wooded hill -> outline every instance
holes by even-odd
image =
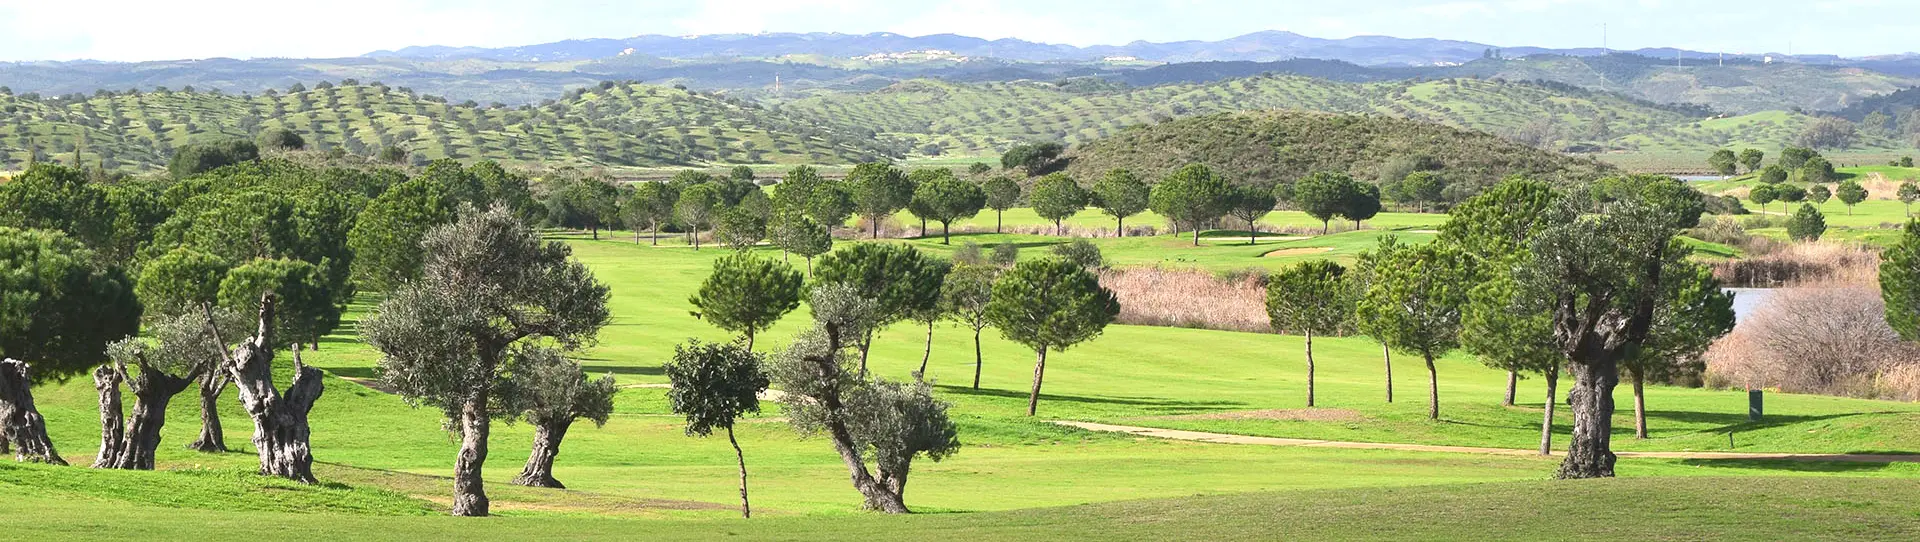
[[[265,129],[283,127],[299,133],[314,150],[339,149],[352,154],[371,155],[388,146],[406,149],[417,163],[444,157],[558,165],[657,166],[714,163],[851,163],[901,151],[883,148],[870,134],[783,117],[748,102],[653,85],[607,83],[571,92],[535,107],[458,103],[376,83],[360,84],[350,80],[342,84],[321,83],[257,95],[236,95],[191,89],[111,92],[48,98],[0,93],[0,169],[17,169],[30,159],[71,161],[77,151],[82,164],[116,170],[143,170],[163,167],[175,148],[191,141],[224,137],[250,137]]]
[[[1546,147],[1604,147],[1606,142],[1630,134],[1678,134],[1677,128],[1710,116],[1708,111],[1695,107],[1660,105],[1614,94],[1558,85],[1470,79],[1413,82],[1343,83],[1306,77],[1268,75],[1212,83],[1117,89],[1093,82],[1026,82],[962,84],[931,80],[907,81],[877,92],[860,94],[824,93],[779,105],[779,111],[818,123],[838,121],[871,128],[887,135],[921,141],[917,151],[975,155],[1027,140],[1060,140],[1073,145],[1093,141],[1130,127],[1188,116],[1225,112],[1284,109],[1375,114],[1432,122],[1517,138]]]
[[[1067,156],[1069,174],[1079,179],[1097,179],[1110,169],[1123,168],[1147,178],[1159,178],[1190,163],[1204,164],[1233,182],[1267,184],[1298,179],[1319,171],[1345,172],[1357,179],[1372,180],[1386,177],[1404,177],[1409,170],[1436,170],[1452,185],[1485,186],[1517,173],[1547,180],[1590,180],[1614,171],[1605,164],[1521,145],[1496,136],[1434,124],[1372,115],[1344,115],[1307,112],[1262,112],[1258,113],[1228,113],[1189,118],[1130,130],[1072,150]]]

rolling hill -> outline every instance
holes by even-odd
[[[1420,157],[1452,183],[1487,185],[1511,175],[1523,174],[1546,179],[1588,179],[1614,171],[1600,163],[1522,145],[1491,135],[1423,122],[1375,116],[1296,112],[1227,113],[1181,119],[1153,126],[1137,128],[1073,149],[1067,156],[1069,173],[1079,179],[1095,179],[1108,170],[1122,167],[1148,178],[1158,178],[1190,163],[1203,163],[1233,181],[1265,183],[1293,180],[1318,171],[1341,171],[1361,179],[1375,179],[1378,169],[1392,161]]]
[[[833,126],[798,122],[766,111],[756,104],[661,86],[611,83],[572,92],[536,107],[482,106],[471,101],[458,104],[398,87],[349,81],[342,85],[322,84],[254,96],[199,91],[99,92],[91,96],[44,97],[0,94],[0,169],[11,169],[29,160],[70,159],[77,152],[81,163],[126,171],[161,167],[176,148],[194,140],[221,137],[248,137],[266,128],[285,127],[302,134],[311,148],[369,155],[391,145],[406,149],[418,160],[446,157],[579,166],[659,166],[715,163],[842,163],[866,160],[888,153],[870,133],[853,133]]]
[[[1571,146],[1605,141],[1631,133],[1668,134],[1678,127],[1706,118],[1708,113],[1697,108],[1658,105],[1610,93],[1592,92],[1569,86],[1467,79],[1352,84],[1305,77],[1269,75],[1204,84],[1184,84],[1079,92],[1071,85],[1028,81],[969,85],[930,80],[904,82],[870,94],[822,93],[778,105],[779,111],[818,122],[848,122],[898,137],[919,140],[923,151],[979,155],[1023,140],[1059,140],[1078,145],[1116,134],[1125,128],[1188,116],[1225,112],[1283,109],[1372,114],[1434,122],[1451,126],[1526,139],[1545,146]]]

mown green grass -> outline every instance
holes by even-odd
[[[917,462],[907,500],[919,512],[974,512],[1262,491],[1409,486],[1545,479],[1558,458],[1247,446],[1157,440],[1059,427],[1046,420],[1066,419],[1295,437],[1529,448],[1536,443],[1540,382],[1523,382],[1521,406],[1500,407],[1502,375],[1458,354],[1440,361],[1442,422],[1424,420],[1424,374],[1417,358],[1395,356],[1396,403],[1383,402],[1380,349],[1366,338],[1317,339],[1319,414],[1310,421],[1287,420],[1305,406],[1299,337],[1117,325],[1090,343],[1051,356],[1039,418],[1023,416],[1034,354],[987,331],[981,390],[972,390],[972,337],[946,324],[936,329],[930,371],[939,396],[951,402],[965,448],[946,462]],[[496,424],[486,476],[499,513],[502,536],[531,532],[549,536],[654,526],[582,517],[728,518],[737,499],[733,456],[725,440],[685,437],[660,388],[624,388],[605,428],[583,423],[570,433],[556,470],[569,492],[506,486],[525,458],[532,431],[524,425]],[[344,380],[331,378],[313,414],[313,443],[321,479],[345,485],[238,510],[325,513],[336,529],[399,536],[446,524],[435,521],[388,523],[365,515],[443,509],[451,487],[446,478],[459,443],[442,430],[438,412]],[[1649,391],[1655,439],[1634,441],[1625,411],[1616,420],[1616,448],[1641,450],[1720,450],[1731,430],[1741,451],[1817,452],[1915,451],[1920,405],[1782,394],[1769,395],[1767,421],[1745,423],[1745,393],[1652,386]],[[665,383],[660,366],[687,337],[724,341],[729,335],[687,315],[686,300],[723,249],[654,248],[622,239],[591,241],[569,236],[578,257],[612,288],[612,323],[582,361],[594,373],[614,373],[623,385]],[[225,475],[154,473],[73,481],[59,468],[30,467],[33,476],[3,477],[0,505],[27,512],[58,502],[85,502],[103,517],[144,518],[161,511],[200,525],[240,525],[255,513],[192,511],[233,499],[279,499],[281,490],[250,478],[225,489],[184,490],[161,499],[173,483],[229,482]],[[770,403],[766,412],[740,426],[757,512],[767,516],[837,516],[855,513],[859,499],[827,442],[795,436]],[[1632,460],[1620,464],[1622,476],[1775,475],[1910,478],[1918,473],[1910,466]],[[41,387],[37,396],[54,438],[71,461],[84,464],[99,436],[92,386],[77,380]],[[243,472],[255,463],[251,454],[203,455],[179,448],[197,431],[195,402],[185,394],[172,406],[161,449],[161,468]],[[871,358],[876,375],[903,380],[919,364],[925,329],[903,324],[881,332]],[[376,355],[353,338],[351,323],[303,358],[339,377],[374,377]],[[693,536],[714,525],[746,535],[781,536],[882,520],[799,520],[789,532],[711,523],[661,529]],[[777,349],[809,321],[802,310],[761,335],[761,349]],[[225,402],[229,444],[244,451],[250,426],[229,397]],[[1057,531],[1054,513],[981,519],[983,531],[1029,522]],[[1266,418],[1224,419],[1219,415],[1276,410]],[[934,240],[916,240],[916,246],[940,251]],[[1126,242],[1165,243],[1162,238],[1128,238]],[[185,526],[162,521],[158,533]],[[322,524],[293,518],[289,526]],[[1624,387],[1616,400],[1631,404]]]
[[[1285,539],[1396,540],[1688,540],[1704,539],[1823,540],[1903,539],[1920,528],[1920,495],[1911,481],[1840,478],[1646,478],[1563,482],[1541,481],[1390,488],[1290,491],[1148,500],[974,514],[643,521],[588,517],[427,518],[173,509],[114,502],[80,502],[31,494],[0,500],[0,528],[38,540],[155,539],[258,540],[262,533],[297,539],[347,535],[356,540],[587,540],[591,539],[710,540],[722,537],[761,540],[916,540],[943,539],[1028,541],[1038,539],[1099,540],[1262,540]]]

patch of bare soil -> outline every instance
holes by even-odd
[[[1327,422],[1354,422],[1363,421],[1366,417],[1356,411],[1347,409],[1309,408],[1307,409],[1277,409],[1223,412],[1203,414],[1183,415],[1158,417],[1162,419],[1221,420],[1277,420]]]
[[[1332,250],[1332,247],[1301,247],[1295,248],[1281,249],[1265,253],[1262,257],[1284,257],[1304,255],[1324,253]]]

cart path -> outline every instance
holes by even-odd
[[[1367,449],[1522,456],[1538,456],[1537,450],[1521,449],[1391,443],[1354,442],[1254,436],[1069,421],[1054,421],[1050,423],[1093,431],[1126,433],[1147,437],[1212,443],[1352,449]],[[1814,454],[1792,453],[1694,452],[1654,452],[1623,451],[1614,453],[1622,458],[1686,459],[1823,461],[1879,463],[1920,462],[1920,455],[1882,454]]]

